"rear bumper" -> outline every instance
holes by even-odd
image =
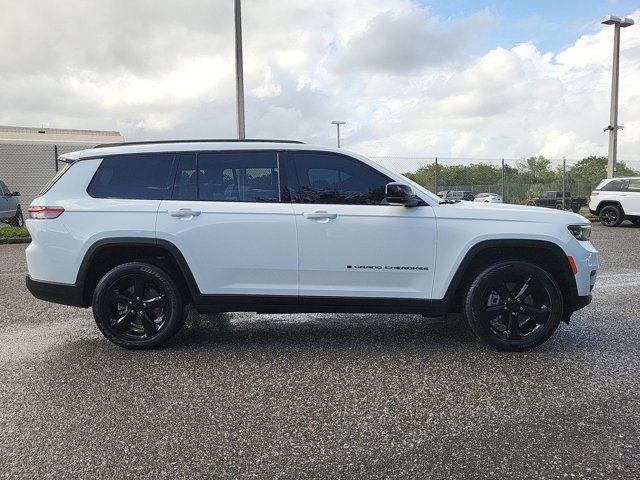
[[[45,282],[32,279],[28,274],[26,277],[26,285],[31,294],[38,299],[55,303],[78,307],[87,307],[84,302],[81,288],[74,284],[65,284],[50,282]]]

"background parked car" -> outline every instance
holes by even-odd
[[[480,193],[476,195],[475,194],[474,202],[493,203],[502,203],[503,201],[502,196],[496,193]]]
[[[637,225],[640,225],[640,177],[631,177],[627,178],[604,179],[590,195],[589,209],[592,214],[597,215],[603,225],[613,227],[617,226],[626,219]]]
[[[15,226],[21,227],[24,225],[24,221],[20,205],[20,192],[11,192],[4,182],[0,181],[0,221]]]
[[[548,208],[563,209],[563,198],[562,191],[544,191],[539,196],[533,198],[528,201],[528,205],[533,206],[545,207]],[[564,199],[564,209],[570,209],[576,213],[580,211],[581,207],[587,205],[586,197],[572,197],[570,192],[565,192]]]
[[[466,201],[474,201],[474,196],[473,192],[469,191],[464,191],[446,190],[438,193],[438,196],[446,200],[459,201],[465,200]]]

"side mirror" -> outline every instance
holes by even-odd
[[[14,191],[16,192],[12,192],[11,195],[12,196],[17,197],[21,195],[20,192]]]
[[[419,200],[415,195],[412,188],[408,185],[396,182],[391,182],[386,185],[385,190],[385,195],[387,202],[391,205],[402,205],[408,207],[413,207],[419,204]]]

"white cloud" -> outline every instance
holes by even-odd
[[[248,136],[296,138],[317,143],[334,143],[333,119],[347,119],[343,140],[346,147],[369,155],[485,157],[517,157],[540,154],[571,158],[606,153],[607,137],[602,131],[608,121],[612,29],[594,24],[592,34],[577,38],[574,44],[560,52],[543,52],[528,42],[508,48],[498,47],[478,53],[479,40],[497,20],[484,9],[469,17],[441,18],[412,0],[334,0],[318,1],[249,0],[243,1],[247,124]],[[119,129],[130,139],[170,137],[227,137],[235,135],[232,5],[229,1],[189,0],[178,2],[136,0],[43,2],[38,0],[21,0],[4,9],[0,21],[0,124]],[[640,28],[623,31],[620,122],[626,127],[619,137],[621,157],[640,159]],[[640,9],[630,16],[640,19]]]

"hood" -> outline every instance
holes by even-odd
[[[434,210],[438,218],[462,218],[482,220],[509,221],[513,221],[529,223],[547,223],[568,225],[575,224],[591,224],[588,220],[581,215],[568,211],[564,211],[541,207],[495,203],[461,201],[460,203],[438,205]]]

